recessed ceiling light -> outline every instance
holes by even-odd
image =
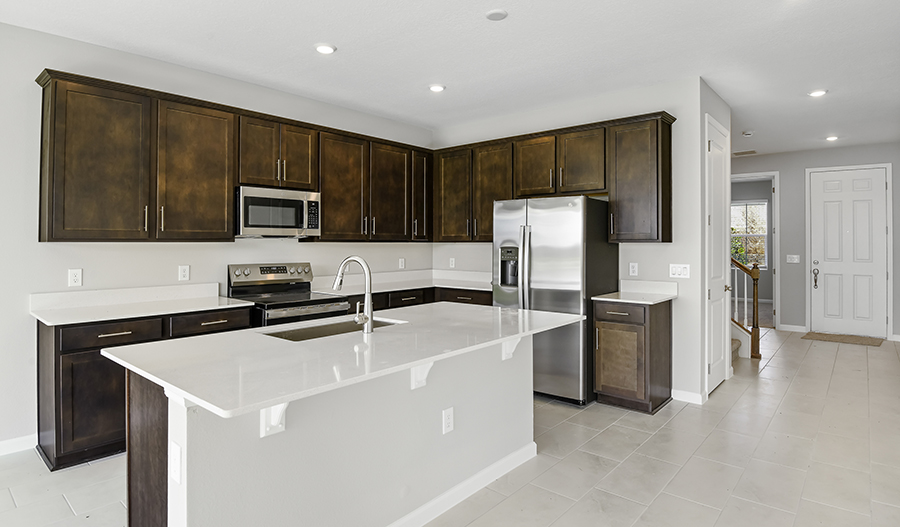
[[[747,138],[748,138],[752,137],[754,133],[753,131],[745,131],[740,134],[744,137]]]
[[[436,93],[441,92],[445,90],[445,86],[437,84],[433,84],[435,85],[430,85],[429,88],[431,91]]]
[[[825,139],[828,141],[834,141],[838,140],[838,137],[836,136],[830,136]]]
[[[809,96],[814,97],[820,97],[826,94],[828,90],[823,90],[819,89],[821,90],[816,90],[808,93]]]
[[[336,51],[336,47],[329,44],[324,43],[316,45],[316,49],[319,53],[328,55],[333,53]]]
[[[493,21],[499,21],[505,19],[508,15],[507,11],[500,9],[495,9],[487,12],[486,15],[487,19]]]

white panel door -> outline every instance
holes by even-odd
[[[711,392],[727,377],[730,353],[730,326],[728,305],[729,297],[726,292],[730,275],[730,175],[728,171],[728,161],[727,136],[710,122],[708,117],[707,126],[708,150],[706,156],[706,204],[708,217],[706,230],[707,256],[707,285],[708,289],[707,312],[707,362],[708,366],[707,393]]]
[[[811,330],[818,332],[860,335],[885,338],[887,334],[887,269],[886,168],[866,168],[843,170],[810,172],[810,246]]]

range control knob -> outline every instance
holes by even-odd
[[[289,273],[291,274],[295,274],[296,272],[296,268],[292,267],[289,269]]]
[[[309,273],[310,271],[310,267],[308,266],[306,266],[303,270],[304,273]]]
[[[249,276],[250,272],[250,268],[244,268],[243,271],[244,276]]]
[[[234,274],[237,278],[238,277],[241,275],[241,271],[240,269],[236,269],[234,272]]]

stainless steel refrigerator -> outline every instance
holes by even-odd
[[[534,335],[534,391],[581,404],[593,398],[593,333],[592,296],[616,291],[618,287],[618,246],[608,242],[608,202],[581,196],[497,201],[494,204],[493,261],[493,305],[500,306],[587,315],[586,321]]]

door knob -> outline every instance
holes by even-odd
[[[725,291],[732,291],[732,287],[728,285],[725,285],[724,287]]]
[[[817,289],[817,279],[819,272],[820,271],[816,268],[817,269],[813,269],[814,283],[814,289]]]

